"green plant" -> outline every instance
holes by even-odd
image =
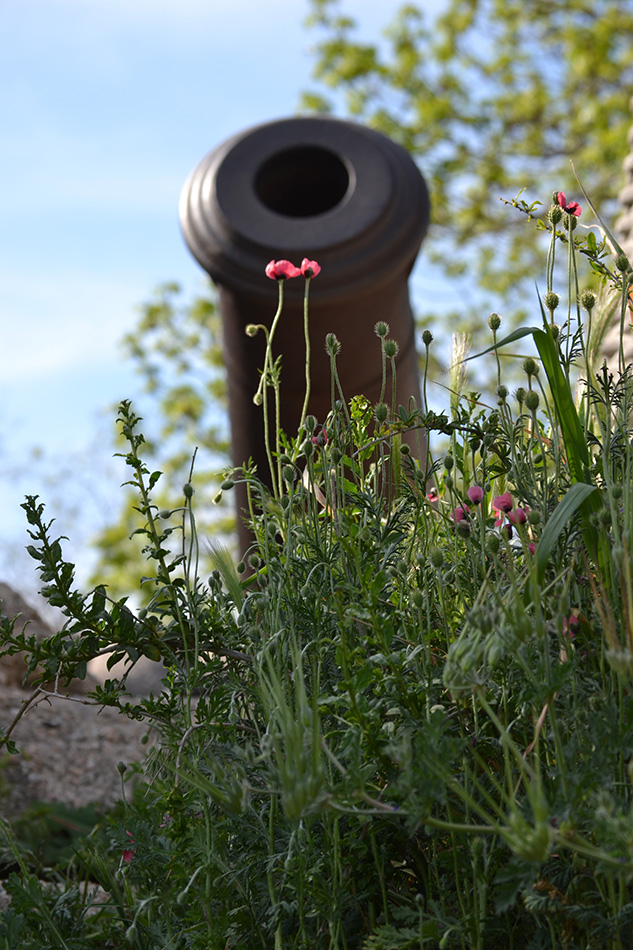
[[[8,826],[2,829],[21,874],[6,883],[14,902],[0,921],[0,946],[226,948],[331,948],[367,950],[414,948],[628,948],[633,910],[633,773],[632,382],[627,368],[594,370],[585,346],[589,333],[577,307],[580,258],[619,295],[627,313],[632,273],[616,247],[617,267],[611,265],[606,245],[578,236],[573,205],[558,193],[543,226],[551,236],[543,306],[535,306],[538,323],[500,338],[501,317],[490,318],[492,346],[477,358],[495,360],[498,402],[488,405],[468,387],[466,347],[455,362],[449,410],[442,414],[396,405],[387,389],[377,406],[345,393],[337,372],[338,342],[333,333],[325,340],[332,366],[332,411],[322,423],[307,415],[294,438],[269,420],[266,429],[273,488],[269,491],[248,468],[224,473],[223,492],[246,481],[254,542],[238,563],[216,546],[210,576],[201,577],[195,507],[195,466],[191,463],[179,503],[165,511],[154,499],[161,476],[146,465],[139,418],[125,401],[118,416],[147,568],[145,605],[135,612],[124,599],[110,600],[103,584],[81,595],[38,498],[24,502],[45,596],[68,617],[64,630],[40,644],[4,624],[2,651],[26,650],[43,671],[40,684],[81,676],[90,657],[105,653],[132,666],[142,654],[166,663],[165,691],[130,703],[123,678],[95,689],[93,700],[147,721],[154,743],[139,785],[92,831],[67,869],[67,885],[55,893],[38,883]],[[535,339],[540,357],[521,361],[527,384],[512,394],[503,381],[504,350],[528,335]],[[552,318],[557,248],[565,248],[567,317],[559,327]],[[271,331],[259,391],[279,391]],[[387,327],[378,324],[376,357],[384,372],[396,353]],[[410,429],[424,433],[416,455],[401,438]],[[98,883],[109,897],[90,907],[90,882]],[[573,397],[578,375],[587,374],[580,398]],[[2,738],[12,744],[18,719]]]

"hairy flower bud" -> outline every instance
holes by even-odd
[[[558,224],[561,220],[563,216],[563,210],[559,205],[554,205],[548,210],[547,216],[550,222],[554,225]]]
[[[459,537],[464,538],[469,538],[471,531],[470,526],[468,522],[463,520],[457,524],[456,528],[456,532]]]
[[[548,291],[545,295],[543,299],[546,307],[551,313],[558,307],[560,300],[559,295],[552,291]]]
[[[523,369],[525,373],[529,376],[537,376],[539,372],[539,364],[533,358],[529,357],[523,361]]]
[[[399,348],[398,344],[394,339],[389,339],[384,341],[384,349],[385,355],[389,358],[395,358],[398,352]]]
[[[325,342],[325,346],[327,353],[331,356],[336,356],[340,353],[341,347],[340,341],[338,339],[335,334],[330,332],[326,335]]]
[[[532,411],[536,411],[538,407],[540,399],[539,394],[533,390],[529,390],[525,397],[525,404],[528,410]]]
[[[428,329],[423,332],[422,336],[422,340],[423,344],[427,347],[429,346],[433,339],[433,334]]]
[[[501,317],[496,313],[494,312],[489,315],[488,322],[490,329],[494,332],[500,328],[501,322]]]
[[[389,332],[389,326],[385,321],[380,321],[375,324],[374,330],[377,336],[381,338],[385,338]]]
[[[385,422],[388,416],[388,406],[384,403],[378,403],[374,410],[374,416],[377,422],[381,424]]]
[[[583,291],[580,295],[579,300],[582,307],[588,311],[591,312],[595,306],[597,298],[595,293],[589,289]]]

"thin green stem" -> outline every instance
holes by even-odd
[[[300,420],[300,427],[303,425],[307,411],[310,397],[311,387],[310,358],[310,340],[309,331],[308,308],[310,278],[306,277],[305,283],[303,316],[304,316],[305,363],[305,395]]]

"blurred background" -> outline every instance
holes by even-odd
[[[138,321],[139,307],[164,281],[178,282],[189,297],[206,291],[206,277],[184,246],[178,223],[178,198],[187,175],[206,153],[231,135],[257,123],[294,114],[312,69],[309,48],[315,41],[304,28],[309,6],[300,0],[27,0],[2,5],[0,75],[0,466],[1,483],[0,578],[30,588],[33,561],[24,553],[26,522],[20,504],[25,494],[40,494],[59,532],[70,536],[69,550],[85,578],[95,560],[87,548],[91,536],[115,519],[124,471],[112,461],[116,403],[126,397],[142,403],[141,382],[119,343]],[[352,0],[348,10],[362,15],[363,32],[378,34],[389,5],[382,0]]]
[[[147,421],[156,465],[171,472],[171,490],[179,485],[200,431],[208,433],[204,474],[221,467],[227,434],[217,353],[218,325],[208,281],[185,247],[178,224],[178,197],[187,175],[210,149],[248,126],[305,111],[329,111],[374,125],[404,144],[417,158],[431,190],[434,219],[411,280],[411,294],[420,326],[430,326],[437,340],[433,366],[436,380],[444,381],[453,331],[472,330],[474,348],[488,345],[487,314],[499,308],[508,331],[529,313],[539,316],[534,280],[544,280],[544,244],[524,215],[503,203],[525,187],[524,198],[546,210],[555,189],[580,197],[569,158],[609,221],[617,211],[633,81],[633,0],[565,0],[443,1],[406,4],[384,0],[50,0],[23,0],[0,7],[0,463],[0,579],[28,593],[38,588],[20,504],[26,494],[40,494],[57,534],[68,535],[67,556],[76,562],[79,582],[117,563],[118,574],[104,577],[116,593],[134,577],[124,553],[132,524],[131,504],[120,493],[126,470],[115,454],[116,404],[128,397]],[[195,339],[193,366],[176,365],[186,339]],[[446,391],[439,386],[429,392],[433,407],[448,403]],[[151,336],[157,322],[165,333],[161,342]],[[214,384],[200,380],[211,366]],[[586,206],[581,225],[592,225]]]

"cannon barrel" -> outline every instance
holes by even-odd
[[[211,151],[192,172],[184,185],[180,202],[180,224],[189,249],[217,286],[223,327],[224,355],[227,371],[233,462],[238,467],[251,457],[264,481],[267,473],[261,408],[252,403],[264,357],[263,333],[251,338],[244,333],[248,324],[270,325],[277,305],[277,285],[265,276],[265,265],[272,259],[288,259],[299,266],[303,257],[316,260],[322,267],[310,293],[311,385],[309,411],[322,423],[330,409],[330,364],[323,344],[327,332],[334,332],[342,345],[336,365],[347,397],[360,394],[377,403],[382,381],[380,346],[373,328],[379,319],[390,324],[390,336],[399,343],[396,379],[398,402],[406,406],[413,395],[420,406],[419,376],[407,279],[428,226],[430,205],[424,178],[407,152],[387,137],[361,125],[326,117],[304,117],[269,122],[241,132]],[[296,432],[305,390],[303,318],[303,280],[289,280],[284,285],[284,311],[275,336],[274,355],[282,354],[282,427],[290,436]]]

